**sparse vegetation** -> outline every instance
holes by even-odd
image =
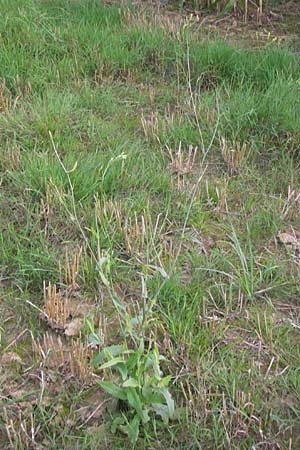
[[[25,449],[235,449],[298,449],[300,432],[299,259],[300,237],[299,209],[300,63],[297,40],[264,22],[265,29],[242,25],[244,40],[233,15],[233,27],[222,32],[199,22],[199,18],[144,5],[105,4],[95,0],[0,0],[0,336],[0,448]],[[232,2],[242,17],[245,3]]]

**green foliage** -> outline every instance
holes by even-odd
[[[151,420],[151,416],[156,415],[160,416],[164,423],[168,423],[169,419],[173,417],[174,413],[174,402],[168,389],[171,376],[163,376],[160,366],[160,362],[164,360],[155,345],[149,342],[147,350],[145,347],[144,340],[140,338],[138,347],[134,349],[129,349],[125,346],[119,346],[107,347],[98,354],[94,360],[94,365],[98,364],[106,360],[100,367],[100,369],[109,369],[114,372],[118,372],[118,380],[114,381],[108,380],[99,382],[100,387],[109,394],[121,401],[126,403],[128,410],[125,415],[124,411],[114,418],[112,425],[112,429],[114,432],[119,429],[128,435],[133,445],[138,438],[140,426],[144,426]],[[114,377],[113,373],[110,377]]]

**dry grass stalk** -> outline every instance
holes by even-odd
[[[42,197],[40,203],[40,214],[42,218],[43,218],[46,222],[53,212],[54,198],[54,192],[51,184],[48,184],[46,189],[46,193],[45,197]]]
[[[109,340],[108,342],[109,334],[109,326],[110,324],[105,314],[100,314],[97,320],[97,328],[95,325],[95,329],[97,329],[97,334],[99,338],[102,343],[103,347],[104,348],[109,345]],[[98,348],[98,345],[89,343],[89,348],[91,352],[93,348]]]
[[[167,217],[157,216],[154,224],[150,215],[146,208],[140,216],[136,212],[130,217],[122,212],[122,205],[120,201],[103,201],[97,200],[96,205],[96,214],[102,228],[110,239],[115,235],[122,238],[122,244],[119,240],[119,248],[132,255],[138,255],[139,257],[148,256],[152,256],[159,259],[160,257],[167,258],[173,254],[173,245],[170,241],[170,237],[164,227],[167,221]]]
[[[228,398],[225,393],[221,394],[217,388],[213,391],[204,387],[199,368],[195,368],[197,369],[193,380],[188,376],[183,377],[184,373],[177,376],[184,378],[180,382],[181,389],[185,402],[188,407],[191,416],[191,420],[206,417],[211,414],[211,406],[218,397],[222,402],[222,417],[223,425],[228,432],[227,437],[228,442],[231,442],[231,439],[238,434],[246,435],[256,419],[254,415],[255,411],[255,404],[253,403],[251,393],[246,393],[242,391],[236,390],[234,394],[233,398]]]
[[[144,134],[146,138],[149,142],[158,141],[160,144],[159,133],[158,112],[152,112],[146,117],[142,112],[141,121],[141,122]]]
[[[76,282],[79,271],[80,261],[82,253],[82,247],[80,247],[74,250],[72,255],[70,258],[68,247],[66,247],[65,250],[65,257],[63,270],[60,266],[60,268],[61,278],[66,286],[73,288],[77,287],[77,286]]]
[[[181,388],[185,402],[186,406],[188,406],[189,411],[190,415],[190,421],[193,417],[199,419],[202,415],[207,415],[206,406],[209,405],[209,396],[206,392],[202,393],[198,387],[198,383],[192,382],[189,379],[189,377],[185,377],[180,383]]]
[[[228,213],[227,195],[228,191],[228,179],[224,179],[224,183],[219,187],[217,185],[215,189],[217,196],[218,200],[217,209],[219,212],[224,212]]]
[[[125,246],[127,251],[132,254],[137,253],[142,253],[144,249],[147,238],[146,234],[147,234],[146,228],[147,218],[145,210],[139,221],[136,212],[134,215],[134,219],[129,218],[125,218],[124,229],[124,236]]]
[[[13,105],[12,95],[8,88],[6,86],[5,82],[0,82],[0,113],[6,113],[10,110],[12,109]]]
[[[257,21],[258,25],[262,25],[263,8],[263,1],[261,0],[259,0],[259,6],[257,12]]]
[[[102,65],[95,71],[94,76],[94,81],[96,85],[97,85],[101,84],[104,78],[104,75],[105,67],[106,66]]]
[[[162,265],[160,257],[168,258],[173,251],[173,247],[172,243],[166,241],[164,237],[168,237],[168,231],[164,233],[165,221],[166,218],[162,218],[160,214],[157,217],[155,223],[152,222],[152,218],[145,209],[143,213],[139,218],[135,212],[134,218],[125,218],[123,229],[124,242],[126,250],[132,255],[137,255],[145,257],[149,260],[149,258],[158,260],[160,267]]]
[[[57,336],[50,333],[46,332],[41,340],[34,341],[34,352],[45,362],[43,363],[49,365],[52,367],[59,367],[65,364],[66,358],[66,353],[68,353],[68,348],[64,345],[60,336]]]
[[[105,223],[111,223],[116,222],[120,230],[122,227],[122,204],[120,200],[114,201],[110,199],[108,201],[104,200],[102,203],[98,198],[95,206],[96,210],[96,214],[99,221],[101,225],[105,226]]]
[[[288,189],[288,193],[287,197],[284,201],[283,208],[282,206],[281,213],[281,219],[291,218],[295,215],[299,216],[298,215],[300,210],[300,190],[293,189],[293,187],[289,185]]]
[[[44,309],[46,318],[51,326],[55,328],[64,329],[66,324],[66,321],[69,315],[68,310],[68,298],[62,298],[60,293],[57,289],[55,284],[52,286],[50,282],[47,288],[44,281]]]
[[[162,260],[167,263],[168,261],[173,260],[175,253],[175,251],[173,243],[173,239],[170,237],[166,238],[168,239],[164,239],[162,247]]]
[[[182,176],[193,172],[195,166],[196,158],[198,150],[198,147],[194,147],[191,145],[189,145],[187,155],[185,155],[182,149],[182,144],[180,141],[178,149],[175,153],[166,145],[166,148],[171,162],[170,163],[173,173],[175,173]]]
[[[234,14],[236,15],[237,14],[238,0],[233,0],[233,6]]]
[[[164,113],[164,117],[163,130],[164,134],[167,130],[167,127],[172,128],[173,128],[175,123],[175,119],[180,124],[183,122],[184,118],[184,111],[180,109],[180,107],[179,106],[176,115],[175,113],[171,108],[169,104],[165,109]]]
[[[92,371],[89,362],[93,358],[92,349],[87,344],[83,344],[79,339],[73,339],[69,345],[59,336],[54,335],[46,332],[42,339],[34,343],[34,350],[38,357],[42,359],[44,365],[53,369],[64,368],[64,372],[68,368],[73,376],[83,382],[89,381]]]
[[[245,0],[244,7],[244,23],[246,24],[248,21],[248,0]]]
[[[6,148],[5,148],[1,150],[0,159],[0,167],[4,169],[5,170],[9,170],[13,171],[18,169],[20,165],[21,158],[21,154],[20,149],[17,145],[8,146],[7,144]],[[0,101],[1,103],[1,98]],[[1,108],[0,111],[1,113]]]
[[[206,116],[207,118],[208,123],[212,126],[215,124],[216,118],[216,112],[215,110],[212,110],[208,111]]]
[[[123,236],[126,250],[132,253],[143,250],[145,242],[146,230],[146,223],[147,219],[145,210],[140,219],[135,212],[133,219],[124,215],[121,209],[121,202],[115,202],[110,200],[101,204],[99,200],[96,205],[96,213],[100,223],[104,228],[109,226],[108,234],[112,235],[117,231]]]
[[[16,80],[15,78],[15,83],[17,90],[17,96],[15,100],[14,101],[14,107],[15,107],[17,102],[22,96],[26,95],[28,96],[32,94],[32,87],[30,81],[26,81],[22,79],[17,75]]]
[[[13,418],[9,418],[7,412],[6,408],[3,409],[4,415],[4,425],[8,440],[8,444],[12,450],[17,449],[22,449],[26,450],[33,449],[38,449],[39,447],[36,441],[36,430],[34,425],[33,414],[30,414],[29,418],[24,416],[20,409],[18,412],[18,416]]]
[[[82,382],[88,382],[91,377],[92,371],[89,362],[92,358],[92,353],[91,348],[84,344],[79,340],[72,340],[71,346],[69,355],[70,369],[73,376],[78,379]]]
[[[226,163],[229,176],[235,176],[239,174],[243,168],[247,157],[247,147],[246,143],[241,145],[240,142],[236,142],[234,146],[229,146],[228,143],[223,136],[221,139],[221,150],[223,158]]]

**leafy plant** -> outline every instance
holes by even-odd
[[[159,352],[156,346],[151,341],[146,350],[144,339],[140,338],[139,345],[134,349],[128,349],[126,345],[116,345],[108,347],[103,350],[95,357],[94,362],[95,365],[102,363],[99,369],[109,369],[117,373],[117,378],[115,381],[109,380],[100,381],[99,383],[102,389],[115,398],[119,400],[120,412],[114,419],[112,425],[112,432],[120,430],[128,435],[132,444],[135,444],[139,434],[140,428],[148,423],[156,416],[160,416],[164,423],[168,423],[169,419],[173,417],[174,413],[174,401],[168,389],[171,376],[163,376],[160,366],[160,361],[166,359]],[[126,414],[122,410],[122,406],[127,409]],[[114,377],[113,373],[110,378]]]

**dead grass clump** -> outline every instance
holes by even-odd
[[[0,82],[0,113],[5,113],[9,112],[12,108],[13,106],[13,102],[12,95],[10,91],[7,87],[4,81]]]
[[[228,193],[228,179],[226,178],[225,177],[224,181],[217,186],[215,188],[217,199],[217,211],[221,213],[228,213],[228,205],[227,201]]]
[[[64,375],[66,381],[71,376],[77,380],[86,383],[91,379],[92,372],[90,362],[92,360],[93,354],[91,347],[85,342],[80,341],[78,338],[67,341],[64,337],[56,335],[50,332],[46,332],[42,338],[34,341],[33,346],[34,353],[36,354],[45,370],[57,370]]]
[[[286,199],[282,199],[281,218],[283,220],[287,219],[291,219],[294,217],[298,217],[300,209],[300,189],[294,189],[290,184],[288,187],[288,191]]]
[[[143,112],[141,118],[141,122],[144,134],[148,142],[156,142],[160,143],[159,134],[159,128],[158,113],[156,112],[152,112],[146,116]]]
[[[178,175],[182,176],[186,174],[190,174],[194,171],[196,163],[196,159],[198,151],[198,147],[194,147],[190,144],[187,152],[184,152],[182,148],[182,143],[180,142],[177,150],[175,152],[166,145],[166,147],[170,161],[170,165],[172,172]]]
[[[221,137],[221,148],[222,156],[226,164],[227,164],[227,168],[229,176],[236,176],[241,173],[244,168],[247,157],[247,147],[246,143],[241,144],[240,142],[236,142],[231,147],[224,137]]]
[[[197,162],[198,148],[191,145],[189,145],[187,150],[182,149],[182,143],[180,142],[177,150],[173,150],[166,144],[167,154],[170,162],[169,165],[173,175],[172,179],[172,183],[175,189],[179,191],[188,191],[192,192],[195,188],[195,181],[193,176],[196,172],[197,166]]]
[[[70,288],[58,290],[55,284],[52,286],[50,282],[47,288],[44,282],[44,308],[41,312],[41,318],[46,321],[48,325],[51,329],[68,337],[75,337],[80,336],[84,321],[84,318],[91,313],[92,306],[86,302],[81,300],[79,292],[73,291],[72,286]],[[34,306],[30,301],[29,303]]]
[[[21,161],[21,153],[20,148],[16,145],[9,145],[7,144],[5,148],[1,149],[0,154],[0,169],[4,171],[14,171],[18,169],[20,165]]]
[[[86,383],[91,380],[92,372],[90,362],[93,356],[91,348],[77,339],[78,340],[72,340],[70,348],[69,358],[70,368],[72,374],[74,378],[78,379],[82,382]]]
[[[46,188],[46,193],[44,197],[41,197],[40,204],[40,212],[41,218],[47,221],[54,211],[54,196],[55,196],[53,188],[51,184],[48,184]]]
[[[43,361],[43,366],[51,369],[54,368],[58,368],[65,365],[67,357],[69,351],[69,347],[66,342],[62,340],[61,336],[58,336],[52,333],[46,332],[41,339],[33,341],[33,349],[38,358]]]
[[[71,256],[69,253],[68,247],[65,248],[65,254],[64,265],[62,268],[60,265],[60,272],[61,284],[65,284],[69,288],[74,289],[78,287],[78,285],[76,282],[78,276],[82,251],[82,247],[78,247],[78,248],[73,250]]]
[[[12,414],[9,414],[6,408],[4,408],[4,418],[3,425],[4,425],[8,441],[7,443],[9,448],[14,449],[22,449],[27,450],[40,448],[36,441],[37,435],[36,437],[37,432],[36,428],[34,424],[34,420],[33,413],[29,414],[25,414],[19,409],[16,416],[12,416]]]
[[[53,287],[50,282],[47,288],[44,282],[44,310],[43,314],[51,328],[64,330],[65,328],[67,319],[69,315],[68,301],[68,297],[63,297],[58,289],[54,283]]]

